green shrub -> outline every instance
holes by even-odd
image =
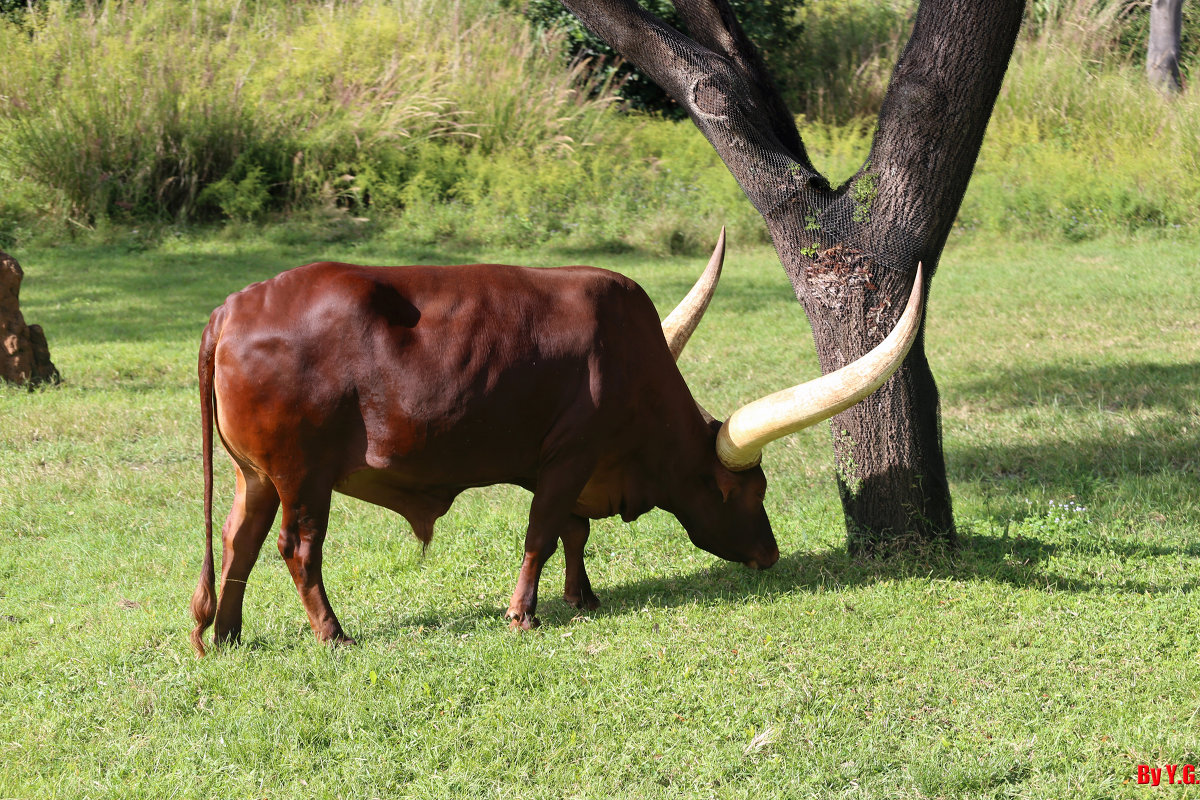
[[[234,220],[247,221],[259,216],[265,210],[270,196],[264,180],[265,174],[261,167],[256,165],[246,169],[244,177],[235,182],[231,177],[232,171],[219,181],[209,185],[200,193],[198,200],[201,204],[210,203],[219,207],[226,216]]]
[[[911,0],[809,0],[798,16],[804,30],[786,59],[779,67],[781,83],[788,89],[787,101],[793,112],[828,123],[845,124],[877,116],[896,61],[911,31],[917,3]]]

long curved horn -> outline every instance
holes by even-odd
[[[748,469],[760,463],[762,448],[771,441],[829,418],[862,400],[885,382],[904,360],[918,332],[922,308],[922,264],[918,268],[906,309],[894,328],[884,341],[862,357],[836,371],[754,401],[734,412],[719,430],[716,447],[718,458],[732,472]]]
[[[717,284],[722,269],[725,246],[725,227],[722,228],[716,247],[704,271],[696,283],[682,301],[662,322],[662,329],[673,357],[677,360],[708,306]]]

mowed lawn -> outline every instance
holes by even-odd
[[[639,279],[665,313],[686,291],[705,258],[650,259],[634,255],[415,250],[377,239],[360,246],[246,237],[21,250],[26,319],[44,326],[65,384],[47,391],[0,390],[0,798],[570,797],[1171,798],[1200,796],[1195,786],[1138,787],[1137,765],[1200,765],[1200,614],[1196,613],[1200,520],[1200,246],[1193,240],[1144,239],[1059,245],[972,238],[952,240],[932,288],[927,348],[941,387],[945,442],[962,541],[960,552],[855,562],[846,556],[826,425],[775,444],[767,451],[768,504],[783,558],[762,574],[699,552],[669,514],[594,523],[586,563],[603,607],[583,615],[563,602],[561,549],[542,579],[541,629],[513,634],[502,620],[519,562],[529,495],[507,486],[465,493],[440,523],[426,555],[398,516],[345,497],[335,499],[325,566],[332,603],[358,647],[331,649],[316,642],[271,536],[248,586],[243,646],[197,660],[188,645],[189,603],[204,552],[195,350],[208,314],[229,292],[290,266],[324,258],[376,263],[595,263]],[[715,413],[818,372],[807,325],[772,252],[732,243],[718,296],[680,363],[699,401]],[[217,454],[218,525],[231,499],[232,468]]]

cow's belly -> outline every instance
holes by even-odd
[[[343,494],[390,509],[411,520],[428,518],[430,522],[445,513],[461,489],[448,487],[418,486],[398,475],[387,470],[363,469],[352,473],[335,484],[334,489]]]
[[[442,484],[425,484],[401,473],[385,469],[364,468],[350,473],[335,484],[334,489],[341,493],[391,510],[405,517],[412,527],[417,538],[426,544],[431,540],[435,521],[447,512],[454,500],[461,491],[474,485],[490,485],[505,481],[489,481],[485,483],[466,485]]]

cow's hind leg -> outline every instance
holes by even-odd
[[[577,608],[593,610],[599,607],[600,602],[594,593],[585,570],[583,553],[589,534],[589,520],[572,515],[561,536],[564,547],[565,567],[564,600]]]
[[[278,546],[291,574],[317,640],[343,644],[353,644],[354,640],[345,635],[329,603],[322,578],[322,549],[328,523],[332,489],[323,487],[319,489],[307,489],[294,496],[284,496],[281,529]]]
[[[238,641],[241,633],[243,600],[246,582],[274,520],[279,503],[279,496],[271,482],[252,470],[245,470],[239,465],[236,472],[236,490],[233,505],[222,530],[223,543],[220,588],[215,621],[214,640],[217,644]]]

